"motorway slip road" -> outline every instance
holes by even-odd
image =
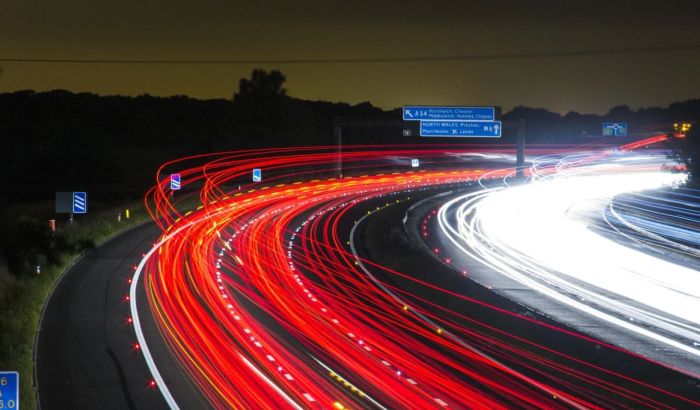
[[[129,279],[144,252],[150,248],[158,236],[159,230],[154,224],[148,223],[129,230],[89,252],[68,271],[48,301],[39,332],[36,361],[39,405],[42,410],[63,409],[157,409],[168,408],[158,389],[150,385],[151,377],[140,350],[135,348],[136,341],[133,328],[129,321],[129,305],[125,298],[129,291]],[[153,354],[169,387],[183,409],[208,407],[195,388],[173,359],[153,324],[143,288],[139,288],[139,309],[143,327]]]

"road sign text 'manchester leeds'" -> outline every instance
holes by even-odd
[[[486,137],[497,138],[501,136],[502,126],[500,121],[421,121],[420,126],[420,135],[426,137]]]
[[[455,137],[478,138],[499,138],[502,134],[502,123],[498,119],[501,110],[496,107],[474,106],[403,106],[403,136],[418,135],[422,137]]]

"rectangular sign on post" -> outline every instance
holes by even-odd
[[[0,371],[0,409],[19,409],[19,373],[15,371]]]
[[[614,123],[610,122],[608,123],[603,123],[602,132],[604,136],[627,136],[627,123]]]
[[[87,196],[86,192],[73,192],[73,201],[72,212],[75,214],[83,214],[87,213]]]
[[[257,169],[253,169],[252,177],[252,181],[255,182],[261,182],[262,178],[262,176],[261,169],[255,168]]]
[[[424,137],[487,137],[496,138],[501,137],[502,125],[500,121],[421,121],[420,126],[420,135]]]
[[[494,121],[496,118],[495,107],[472,107],[428,106],[405,106],[403,109],[403,120],[408,121],[436,121],[440,120],[449,121]]]
[[[170,189],[173,190],[180,190],[181,188],[181,179],[180,174],[171,174],[170,177]]]
[[[411,165],[414,169],[415,168],[419,167],[419,159],[412,159],[411,161]]]
[[[73,210],[73,192],[55,192],[55,213],[71,213]]]

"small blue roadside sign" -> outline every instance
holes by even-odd
[[[170,177],[170,189],[173,190],[180,190],[181,188],[181,179],[180,174],[171,174]]]
[[[627,136],[627,123],[620,123],[606,122],[608,123],[603,123],[602,128],[602,134],[605,136]]]
[[[19,373],[15,371],[0,371],[0,409],[19,409]]]
[[[411,161],[411,165],[414,169],[415,168],[419,167],[420,164],[419,159],[412,159]]]
[[[255,182],[261,182],[262,178],[262,174],[261,169],[257,168],[253,169],[252,177],[252,181]]]
[[[426,121],[430,120],[435,121],[439,120],[450,121],[495,121],[495,109],[494,107],[444,106],[403,106],[403,120],[408,121]]]
[[[500,121],[421,121],[420,126],[420,136],[425,137],[484,137],[497,138],[501,137],[502,125]]]
[[[72,211],[75,214],[83,214],[87,213],[87,196],[86,192],[73,192]]]

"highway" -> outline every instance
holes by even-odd
[[[700,287],[696,261],[671,261],[642,249],[620,242],[621,230],[597,232],[589,228],[604,219],[607,223],[610,209],[619,217],[610,204],[615,195],[652,190],[679,182],[683,175],[659,171],[664,156],[625,156],[623,170],[620,159],[587,162],[584,157],[564,157],[551,162],[556,173],[541,173],[538,182],[508,189],[497,187],[453,198],[441,207],[438,215],[441,236],[450,246],[493,269],[483,274],[475,273],[475,277],[512,298],[604,340],[697,374],[700,341],[697,291]],[[499,272],[499,278],[493,278],[491,271]],[[541,162],[537,167],[548,169]]]
[[[173,225],[154,262],[145,269],[158,274],[144,277],[150,292],[149,301],[158,311],[172,350],[177,352],[209,399],[217,406],[275,405],[283,401],[292,406],[319,407],[382,403],[390,407],[401,407],[420,402],[430,405],[459,402],[494,406],[494,399],[445,372],[436,371],[433,364],[420,360],[403,346],[404,337],[395,328],[384,325],[386,313],[393,311],[397,321],[421,336],[441,340],[438,329],[417,327],[396,302],[357,275],[354,261],[340,238],[331,234],[338,228],[326,222],[322,229],[310,228],[321,222],[321,215],[343,215],[356,205],[372,198],[388,196],[399,188],[403,193],[433,183],[445,183],[473,178],[473,172],[413,172],[346,178],[341,182],[334,179],[312,180],[307,183],[275,184],[234,194],[233,199],[224,194],[219,201],[206,200],[212,206],[202,208],[195,218],[192,213]],[[285,328],[309,354],[271,333],[242,303],[242,298],[256,304]],[[511,395],[536,402],[542,399],[532,393],[528,395],[466,369],[460,370]],[[375,153],[360,153],[363,161]],[[210,167],[209,180],[218,179]],[[367,292],[362,298],[357,293],[358,288]],[[240,385],[246,385],[245,394],[239,393]],[[203,310],[201,300],[206,299],[207,310]],[[212,255],[212,259],[201,259],[201,255]],[[461,369],[459,362],[451,367]]]
[[[152,377],[136,344],[133,326],[130,322],[129,305],[125,299],[129,292],[129,281],[135,266],[159,235],[159,229],[151,223],[133,228],[90,251],[70,268],[47,302],[38,337],[36,365],[39,405],[40,409],[122,409],[126,408],[153,409],[168,408],[160,393],[150,385]],[[143,327],[152,337],[151,342],[160,353],[160,365],[168,370],[168,382],[181,393],[180,402],[191,407],[199,407],[204,403],[159,341],[158,331],[153,325],[145,305]]]
[[[484,258],[487,251],[501,254],[497,245],[471,255],[479,244],[467,243],[467,231],[459,227],[451,232],[446,223],[470,226],[464,212],[454,211],[473,198],[494,200],[481,214],[515,203],[526,205],[522,198],[497,198],[483,193],[506,194],[530,187],[501,188],[513,174],[511,150],[500,148],[423,145],[419,146],[347,147],[343,154],[343,179],[336,178],[338,156],[333,147],[252,150],[190,157],[164,164],[145,200],[161,234],[151,235],[137,247],[144,255],[134,260],[131,254],[117,264],[130,263],[130,269],[121,272],[129,298],[120,305],[133,322],[117,345],[126,352],[138,343],[139,373],[127,373],[128,383],[146,383],[145,394],[160,393],[156,402],[171,408],[512,408],[597,408],[602,407],[665,408],[700,406],[697,377],[671,363],[650,359],[584,332],[523,302],[497,286],[485,285],[479,274],[505,278],[508,271]],[[533,149],[531,175],[549,183],[561,172],[580,169],[581,158],[605,159],[601,152],[581,154],[569,147]],[[169,172],[181,173],[183,191],[199,195],[202,206],[183,213],[176,211],[183,194],[169,190]],[[564,206],[556,194],[548,200],[547,218]],[[76,287],[68,279],[86,275],[72,271],[58,289]],[[252,168],[263,169],[263,182],[250,182]],[[481,222],[480,228],[505,222],[497,215]],[[636,171],[652,173],[649,164],[638,166]],[[420,158],[420,168],[411,168],[411,158]],[[128,407],[146,408],[134,398]],[[527,219],[543,216],[534,208]],[[574,164],[562,169],[562,158]],[[525,241],[530,247],[544,242]]]

